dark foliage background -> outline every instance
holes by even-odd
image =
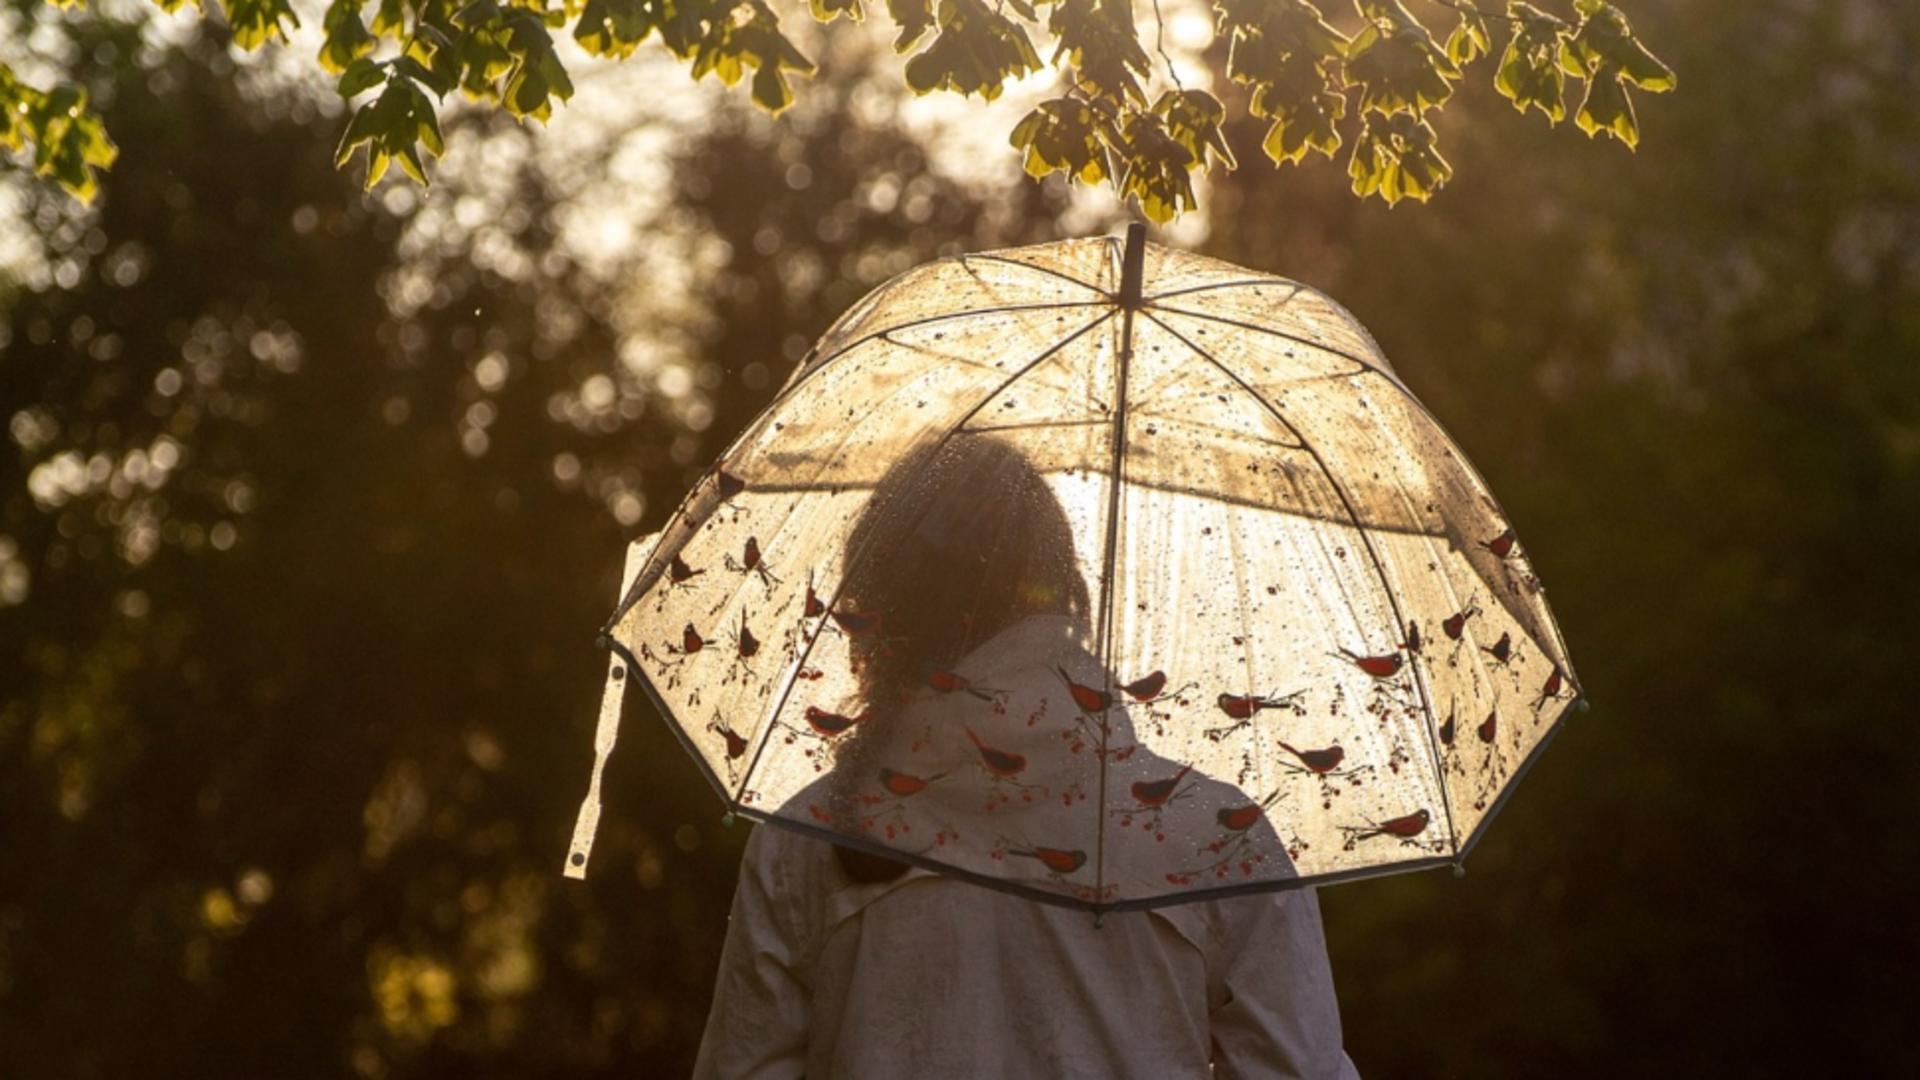
[[[468,174],[450,165],[427,200],[360,196],[329,160],[341,118],[233,75],[217,42],[141,50],[128,27],[83,23],[77,60],[124,151],[96,214],[18,183],[43,272],[0,285],[0,1073],[0,1077],[678,1075],[692,1061],[742,839],[645,705],[630,707],[591,881],[556,874],[587,767],[602,658],[593,648],[627,538],[656,525],[828,321],[878,279],[941,252],[1050,238],[1064,231],[1059,190],[943,179],[854,79],[818,87],[778,125],[729,105],[673,145],[647,254],[592,266],[559,239],[604,162],[564,176],[517,149],[540,134],[475,122],[455,137],[509,149]],[[1572,720],[1460,880],[1433,874],[1344,886],[1322,894],[1353,1058],[1373,1076],[1908,1075],[1920,1061],[1903,1027],[1916,1002],[1913,701],[1920,700],[1920,187],[1920,12],[1889,4],[1672,0],[1636,12],[1682,77],[1680,92],[1646,107],[1638,156],[1520,120],[1490,92],[1459,103],[1442,132],[1459,177],[1430,207],[1391,211],[1353,201],[1335,170],[1241,169],[1214,192],[1211,252],[1321,285],[1353,309],[1488,476],[1538,563],[1596,708]],[[675,251],[695,268],[683,296],[655,284]]]

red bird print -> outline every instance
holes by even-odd
[[[964,728],[966,734],[977,750],[986,768],[992,775],[1002,778],[1011,778],[1023,772],[1027,764],[1026,758],[1020,754],[992,747],[984,743],[971,728]]]
[[[1257,695],[1237,695],[1221,693],[1216,700],[1217,706],[1229,717],[1238,720],[1248,720],[1261,710],[1276,708],[1299,708],[1296,701],[1298,693],[1279,697],[1264,697]]]
[[[810,573],[806,594],[804,613],[807,618],[816,618],[825,613],[826,607],[816,594]]]
[[[929,675],[928,684],[934,689],[944,693],[963,692],[984,701],[993,701],[993,694],[974,686],[967,678],[949,670],[936,670]]]
[[[1071,874],[1078,870],[1085,864],[1087,857],[1085,852],[1077,849],[1067,850],[1043,847],[1037,847],[1032,850],[1010,850],[1008,854],[1035,859],[1039,861],[1049,870],[1057,874]]]
[[[898,772],[890,768],[883,767],[879,770],[878,777],[884,788],[893,795],[905,798],[922,791],[934,781],[944,777],[944,773],[924,778],[909,774]]]
[[[1146,702],[1158,696],[1168,681],[1164,671],[1156,670],[1150,674],[1123,686],[1122,690],[1137,701]]]
[[[743,610],[738,638],[738,655],[744,659],[750,659],[756,654],[760,646],[759,642],[751,633],[746,620],[746,615]]]
[[[1517,540],[1514,530],[1510,528],[1490,540],[1478,542],[1486,549],[1498,557],[1503,559],[1508,557],[1512,552]]]
[[[743,479],[728,472],[723,468],[718,468],[716,472],[717,487],[722,498],[728,499],[744,491],[747,485]]]
[[[1400,671],[1404,661],[1399,652],[1378,655],[1362,656],[1341,648],[1339,655],[1350,661],[1363,672],[1377,679],[1390,678]]]
[[[877,630],[881,622],[881,615],[877,612],[832,611],[831,616],[832,620],[843,632],[853,637],[865,636]]]
[[[1216,819],[1222,827],[1235,832],[1244,832],[1259,821],[1267,808],[1277,801],[1281,793],[1276,791],[1260,803],[1221,808],[1216,815]]]
[[[1279,746],[1298,759],[1306,769],[1316,775],[1323,776],[1335,769],[1343,762],[1345,754],[1344,748],[1334,745],[1321,749],[1300,750],[1282,741]]]
[[[1450,710],[1448,717],[1438,730],[1439,739],[1443,745],[1452,746],[1455,737],[1456,729],[1457,707]]]
[[[721,723],[717,719],[708,725],[708,730],[713,731],[721,736],[725,743],[727,758],[736,760],[744,755],[749,747],[746,739]]]
[[[1260,820],[1264,812],[1264,808],[1257,804],[1248,804],[1243,806],[1223,808],[1216,815],[1218,823],[1223,827],[1236,832],[1245,831]]]
[[[1511,634],[1504,632],[1493,646],[1482,650],[1490,655],[1499,663],[1506,663],[1511,657],[1512,647]]]
[[[1489,744],[1493,743],[1497,733],[1497,722],[1498,716],[1497,708],[1489,712],[1488,716],[1476,727],[1476,732],[1480,740],[1484,743]]]
[[[1533,702],[1532,707],[1537,709],[1546,702],[1557,698],[1563,690],[1564,676],[1556,664],[1542,688],[1540,696]]]
[[[824,737],[831,738],[842,734],[865,717],[865,713],[851,717],[826,711],[814,706],[808,706],[804,715],[810,727],[818,734]]]
[[[1055,669],[1064,680],[1075,703],[1082,711],[1091,714],[1096,714],[1106,711],[1111,705],[1111,698],[1107,693],[1074,681],[1061,667]]]
[[[1136,800],[1144,806],[1153,807],[1163,806],[1173,797],[1179,783],[1192,769],[1192,765],[1186,765],[1171,777],[1155,781],[1144,781],[1133,783],[1131,790]]]
[[[773,584],[778,583],[781,579],[773,573],[765,561],[756,537],[750,535],[744,543],[741,560],[735,561],[731,555],[726,556],[724,561],[728,569],[735,572],[757,576],[771,589]]]
[[[1449,639],[1456,641],[1461,640],[1467,620],[1479,613],[1477,606],[1471,605],[1442,621],[1442,627],[1444,632]]]
[[[1420,653],[1422,646],[1422,641],[1417,622],[1408,620],[1406,639],[1401,645],[1408,653]]]
[[[670,558],[668,566],[668,574],[670,582],[674,584],[684,583],[692,577],[707,572],[703,569],[692,569],[678,553]]]
[[[1431,816],[1428,810],[1423,808],[1412,813],[1374,824],[1366,828],[1346,827],[1355,841],[1375,836],[1386,835],[1406,840],[1418,835],[1424,831],[1430,822]]]
[[[684,627],[681,651],[686,654],[692,654],[701,651],[705,644],[704,640],[690,622]]]

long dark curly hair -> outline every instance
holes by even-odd
[[[888,739],[887,723],[927,686],[930,673],[952,667],[980,644],[1023,618],[1039,614],[1066,614],[1085,622],[1091,608],[1087,587],[1078,567],[1070,522],[1056,495],[1025,453],[1006,438],[958,432],[904,455],[883,475],[851,532],[843,554],[843,607],[881,616],[879,640],[860,655],[861,692],[869,717],[841,749],[835,771],[854,779],[872,772],[870,757]],[[905,870],[898,861],[836,847],[841,866],[856,882],[891,880]]]

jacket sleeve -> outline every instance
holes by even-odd
[[[1339,1014],[1316,895],[1310,888],[1219,901],[1215,952],[1209,959],[1209,1011],[1216,1079],[1221,1080],[1358,1080],[1358,1073],[1344,1051]]]
[[[768,827],[758,826],[745,847],[711,1008],[693,1075],[700,1080],[792,1080],[805,1074],[811,1005],[804,944],[780,851],[769,851],[765,838]]]

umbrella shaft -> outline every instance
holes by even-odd
[[[1129,224],[1126,236],[1123,260],[1120,302],[1123,308],[1136,309],[1141,306],[1144,254],[1146,233],[1145,224],[1134,222]]]

